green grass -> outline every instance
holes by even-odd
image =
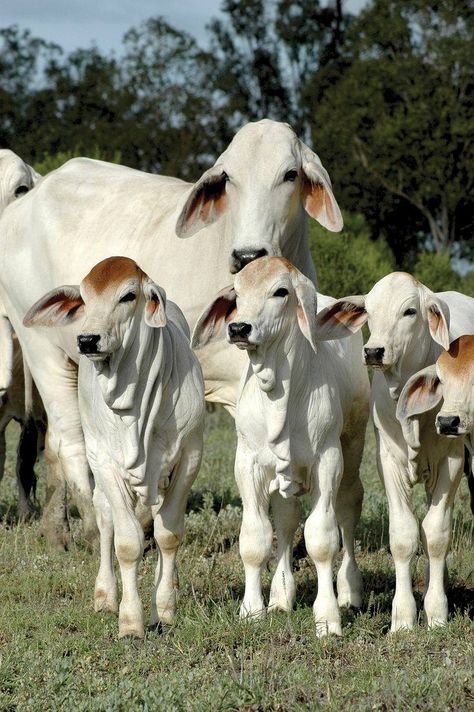
[[[190,501],[185,542],[179,557],[180,589],[177,622],[167,635],[148,634],[144,642],[126,643],[117,639],[117,618],[92,612],[92,597],[98,557],[81,546],[79,520],[71,522],[76,542],[67,554],[49,550],[38,535],[38,521],[18,526],[14,520],[16,489],[11,467],[16,428],[9,433],[10,452],[5,479],[0,485],[0,619],[0,710],[104,710],[128,712],[132,710],[326,710],[474,710],[474,636],[471,618],[474,607],[473,520],[469,509],[467,489],[464,481],[457,496],[452,554],[450,558],[450,619],[446,628],[428,631],[421,612],[417,630],[387,636],[394,579],[387,539],[388,521],[384,496],[374,468],[374,440],[369,430],[362,472],[366,494],[358,538],[358,557],[364,577],[365,599],[361,613],[344,612],[342,638],[316,639],[311,609],[317,583],[313,567],[306,557],[299,530],[295,544],[295,565],[298,590],[296,610],[290,615],[276,614],[259,623],[240,622],[237,615],[243,588],[243,574],[237,547],[240,507],[232,472],[235,438],[231,421],[222,410],[208,416],[205,460]],[[156,558],[153,549],[145,554],[139,579],[147,614]],[[414,563],[415,591],[420,610],[425,558],[420,554]],[[44,477],[39,478],[38,501],[44,499]],[[423,508],[423,491],[416,494],[420,512]],[[264,577],[267,595],[271,572]]]

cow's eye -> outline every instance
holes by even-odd
[[[413,308],[409,308],[404,312],[403,316],[412,316],[416,315],[417,311]]]
[[[19,197],[29,191],[29,188],[25,185],[21,185],[17,187],[14,192],[15,197]]]
[[[130,292],[126,294],[119,300],[121,304],[122,303],[134,301],[136,298],[136,294],[132,292]]]
[[[290,170],[285,173],[284,177],[284,181],[287,182],[294,182],[296,179],[298,174],[296,170]]]
[[[278,289],[274,292],[273,297],[280,297],[282,298],[287,296],[289,292],[288,291],[287,289],[282,287]]]

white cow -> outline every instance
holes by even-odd
[[[451,506],[450,495],[458,485],[461,461],[448,462],[440,476],[440,458],[444,458],[444,445],[438,445],[433,425],[420,434],[425,454],[424,467],[413,467],[412,452],[397,415],[397,401],[406,383],[416,372],[434,363],[443,348],[449,348],[450,342],[462,333],[474,333],[474,299],[455,292],[433,293],[407,273],[395,272],[381,279],[365,296],[345,297],[326,309],[320,316],[334,329],[338,324],[341,332],[352,333],[368,322],[370,337],[364,348],[363,355],[366,364],[376,368],[372,382],[371,411],[376,433],[378,469],[383,480],[389,504],[390,530],[390,547],[396,570],[396,588],[392,606],[392,631],[413,627],[416,621],[416,605],[412,590],[410,564],[419,542],[418,523],[412,511],[411,493],[414,483],[424,482],[431,502],[422,525],[423,538],[429,559],[430,572],[429,589],[424,602],[429,626],[445,624],[447,616],[446,597],[444,593],[443,569],[447,548],[438,549],[440,530],[447,526]]]
[[[42,179],[31,193],[6,209],[0,221],[0,293],[31,368],[47,412],[51,441],[83,516],[85,532],[92,537],[96,528],[90,503],[91,491],[77,400],[77,354],[73,329],[69,327],[57,330],[24,329],[22,319],[31,304],[58,284],[78,284],[97,261],[117,253],[136,259],[182,309],[191,327],[215,294],[229,282],[229,267],[233,272],[263,252],[286,255],[307,277],[315,281],[315,273],[306,238],[307,213],[331,230],[341,230],[342,220],[327,174],[316,154],[301,142],[288,125],[266,120],[244,126],[215,164],[193,185],[173,178],[150,175],[124,167],[85,159],[74,159]],[[223,340],[200,351],[208,399],[233,407],[245,358]]]
[[[159,555],[152,606],[151,623],[173,623],[176,608],[175,567],[177,549],[182,538],[187,497],[201,462],[204,407],[204,385],[199,364],[190,347],[188,327],[181,311],[165,298],[165,293],[131,259],[113,256],[97,264],[78,286],[65,286],[49,292],[32,307],[25,318],[25,326],[60,326],[83,319],[77,341],[81,357],[79,367],[79,398],[88,459],[95,478],[94,501],[100,535],[101,561],[95,587],[95,607],[96,611],[117,609],[117,590],[112,558],[112,540],[120,567],[123,590],[119,613],[119,636],[144,636],[143,613],[137,587],[137,570],[143,554],[143,531],[133,509],[137,497],[146,506],[151,506]]]
[[[246,266],[236,277],[235,286],[221,292],[199,321],[194,332],[193,346],[200,347],[217,337],[222,324],[227,323],[228,340],[247,352],[249,364],[242,378],[236,413],[238,439],[235,473],[243,504],[243,518],[240,536],[240,552],[245,568],[245,592],[240,615],[261,617],[265,610],[261,589],[261,572],[271,554],[272,530],[268,512],[271,501],[278,540],[277,566],[271,587],[269,609],[291,610],[295,599],[295,585],[291,568],[292,543],[299,516],[298,495],[310,493],[313,506],[305,525],[305,546],[316,566],[318,577],[318,592],[314,605],[317,634],[342,633],[338,604],[360,606],[362,601],[362,580],[354,556],[354,529],[360,515],[363,491],[359,476],[368,412],[369,384],[367,374],[357,354],[362,344],[361,338],[340,342],[319,342],[319,324],[316,314],[317,301],[327,304],[333,300],[318,295],[313,284],[287,260],[279,257],[262,257]],[[333,559],[339,548],[338,522],[342,533],[344,557],[337,579],[338,602],[334,593],[332,578]],[[330,339],[330,330],[323,324],[323,339]]]

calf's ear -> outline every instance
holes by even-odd
[[[339,339],[348,337],[360,330],[363,325],[368,319],[368,315],[365,309],[365,295],[358,295],[356,296],[349,296],[338,300],[333,304],[320,311],[316,316],[316,327],[317,339],[322,341]]]
[[[226,185],[227,177],[221,165],[218,164],[206,171],[193,187],[191,192],[187,199],[176,224],[176,236],[183,238],[190,237],[204,227],[213,223],[226,211],[228,200],[226,192]]]
[[[37,301],[29,310],[23,319],[23,323],[26,327],[41,326],[51,327],[64,326],[77,320],[83,316],[84,308],[84,304],[78,285],[65,285],[50,291]]]
[[[436,365],[431,365],[413,375],[406,383],[401,393],[398,401],[396,414],[399,421],[402,422],[412,417],[426,412],[432,409],[439,403],[442,398],[442,387],[436,371]]]
[[[219,337],[222,327],[232,320],[236,312],[236,294],[233,286],[229,286],[220,291],[212,303],[202,314],[199,318],[194,328],[191,343],[192,348],[198,349],[203,347],[213,340]]]
[[[317,351],[316,322],[317,300],[317,293],[314,284],[300,272],[294,268],[291,273],[291,277],[297,300],[297,317],[299,328],[312,347],[315,352]]]
[[[306,145],[301,142],[301,155],[303,175],[302,196],[303,202],[306,212],[324,227],[333,232],[340,232],[343,227],[343,219],[337,202],[334,196],[330,179],[318,156]]]
[[[167,321],[166,314],[166,294],[163,288],[158,286],[150,280],[144,284],[143,290],[146,300],[144,318],[147,325],[154,328],[160,328],[166,325]]]

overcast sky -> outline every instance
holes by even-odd
[[[222,0],[0,0],[0,27],[18,23],[20,27],[30,29],[34,35],[57,43],[69,52],[79,47],[87,47],[94,43],[103,51],[119,50],[122,36],[130,27],[138,25],[145,19],[154,15],[162,15],[172,25],[178,29],[188,31],[200,41],[205,39],[205,27],[211,18],[218,15]],[[365,4],[366,0],[346,0],[345,6],[349,11],[356,12]]]

